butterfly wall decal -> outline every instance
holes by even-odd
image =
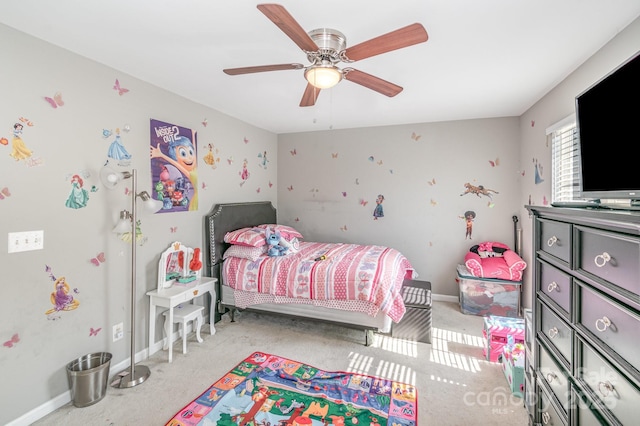
[[[414,132],[412,132],[411,138],[416,141],[418,141],[421,137],[421,135],[417,134]]]
[[[173,227],[170,227],[170,232],[172,233],[176,233],[178,228],[177,227],[177,226]]]
[[[360,199],[359,201],[360,205],[365,206],[368,204],[368,201],[364,200],[365,199]]]
[[[129,89],[127,89],[121,86],[119,81],[120,80],[116,79],[114,84],[113,89],[118,92],[119,95],[121,96],[129,92]]]
[[[347,197],[347,192],[345,191],[343,191],[341,192],[343,197]]]
[[[47,265],[45,265],[45,273],[46,271],[49,275],[49,277],[52,281],[56,281],[56,277],[53,275],[51,267]]]
[[[3,198],[7,197],[11,196],[11,193],[7,186],[1,189],[3,190],[0,190],[0,200],[5,199]]]
[[[97,334],[103,329],[101,328],[94,329],[93,327],[90,327],[90,332],[89,336],[97,336]]]
[[[382,165],[383,163],[382,159],[381,161],[380,159],[377,163],[378,165]]]
[[[207,119],[205,117],[205,120],[204,118],[202,122],[201,122],[204,127],[207,127],[208,123]]]
[[[332,153],[332,155],[331,153],[333,159],[338,158],[338,153]]]
[[[256,190],[257,193],[260,193],[261,189],[259,186]]]
[[[20,117],[19,120],[21,122],[27,124],[27,126],[31,127],[34,126],[34,123],[28,119],[24,117]]]
[[[300,220],[297,216],[294,220],[294,222],[299,222]]]
[[[293,186],[294,185],[289,185],[291,186],[287,187],[288,191],[292,191],[294,189]]]
[[[499,166],[499,158],[496,158],[495,161],[491,160],[489,160],[489,162],[492,168],[493,167]]]
[[[104,252],[100,252],[97,256],[89,260],[96,266],[100,266],[100,264],[105,262],[106,259],[105,256]]]
[[[273,184],[270,180],[268,184],[268,185],[270,189],[273,185]]]
[[[243,140],[245,144],[248,144],[249,143],[249,139],[245,137],[244,138]]]
[[[345,225],[339,228],[343,231],[347,231],[347,225]]]
[[[45,96],[44,99],[50,104],[52,108],[57,108],[63,106],[64,106],[64,102],[62,99],[62,95],[60,92],[56,92],[53,97],[49,97]]]
[[[4,346],[8,348],[11,348],[20,341],[19,335],[17,333],[13,335],[10,340],[4,342],[3,345]]]
[[[228,164],[231,165],[232,165],[234,160],[233,161],[233,157],[229,157],[227,160]]]
[[[209,189],[208,188],[208,187],[206,183],[204,182],[203,181],[201,186],[203,190]]]
[[[430,201],[430,202],[432,206],[436,206],[437,204],[437,202],[432,198]]]
[[[297,155],[297,152],[295,148],[294,149],[290,151],[291,155],[293,156]]]
[[[428,183],[431,187],[432,186],[436,184],[436,181],[434,177],[432,180],[428,181]]]

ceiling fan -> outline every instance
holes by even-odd
[[[260,4],[256,7],[285,33],[293,42],[305,52],[311,64],[307,66],[298,63],[280,64],[224,69],[225,74],[236,75],[272,71],[305,69],[304,76],[308,82],[300,103],[300,107],[313,106],[321,90],[334,86],[344,79],[363,86],[387,96],[392,97],[401,92],[403,88],[390,82],[350,67],[340,69],[335,65],[340,62],[350,63],[427,41],[428,37],[427,32],[421,24],[415,23],[350,47],[346,43],[346,37],[339,31],[327,28],[316,29],[307,33],[287,11],[284,7],[278,4]]]

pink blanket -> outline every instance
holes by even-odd
[[[277,297],[330,302],[335,300],[363,302],[374,305],[397,323],[406,312],[400,289],[405,278],[414,278],[415,274],[410,262],[397,250],[380,246],[333,243],[301,242],[299,252],[278,257],[262,256],[254,262],[248,259],[228,258],[223,263],[223,283],[236,290],[255,293],[262,293]],[[352,311],[360,310],[361,303],[354,303]]]

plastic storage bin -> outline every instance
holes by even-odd
[[[519,317],[521,288],[522,282],[484,278],[472,276],[464,265],[461,264],[457,266],[457,280],[459,284],[459,302],[462,313],[482,316],[493,315],[508,317]]]
[[[488,361],[494,362],[498,362],[501,355],[510,338],[516,343],[521,344],[525,342],[525,320],[520,318],[516,318],[493,316],[488,316],[484,318],[484,324],[482,333],[484,341],[483,354]]]
[[[106,394],[110,364],[112,354],[104,352],[100,352],[86,355],[76,359],[67,364],[66,369],[71,392],[71,398],[74,406],[79,407],[85,407],[99,402]]]

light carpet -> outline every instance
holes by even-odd
[[[364,332],[316,322],[311,326],[305,321],[270,315],[245,312],[236,316],[236,322],[231,323],[227,315],[216,326],[217,333],[211,337],[203,328],[204,343],[197,343],[193,334],[189,338],[187,355],[175,350],[173,362],[168,364],[166,351],[158,352],[142,363],[151,369],[151,377],[139,386],[127,389],[108,388],[105,398],[90,407],[78,408],[69,403],[34,423],[34,425],[164,425],[181,409],[246,357],[258,350],[297,360],[332,371],[343,371],[371,375],[414,385],[418,396],[418,425],[427,425],[526,425],[528,420],[522,399],[512,396],[499,364],[486,361],[482,355],[483,317],[462,314],[457,303],[434,301],[432,306],[433,340],[432,345],[377,335],[372,346],[364,347]]]

